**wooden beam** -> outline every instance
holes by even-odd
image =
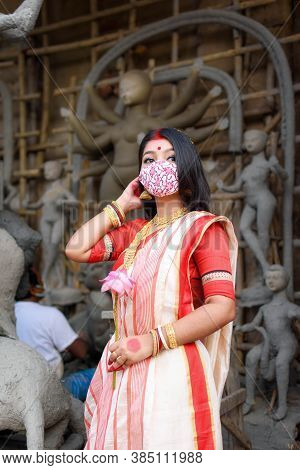
[[[222,416],[243,403],[245,403],[244,402],[246,398],[246,389],[244,388],[239,388],[239,389],[235,391],[221,400],[220,415]]]
[[[76,17],[35,28],[31,31],[30,36],[34,36],[59,30],[60,29],[71,27],[81,24],[95,21],[97,19],[115,15],[123,12],[130,11],[133,5],[129,3],[128,4],[97,11],[87,15],[83,15]],[[249,0],[247,1],[241,2],[239,8],[230,8],[228,9],[242,10],[249,8],[253,8],[268,5],[275,2],[277,0]],[[142,8],[160,3],[165,0],[135,0],[135,8]],[[211,7],[215,9],[228,7],[228,2],[220,2],[220,3]]]

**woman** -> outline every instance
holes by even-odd
[[[227,217],[211,214],[208,209],[210,192],[196,148],[187,135],[173,127],[149,131],[139,145],[139,174],[126,188],[120,197],[105,207],[102,212],[86,223],[73,235],[65,249],[67,257],[79,262],[99,262],[110,259],[116,261],[110,274],[103,280],[102,291],[110,288],[113,296],[116,331],[106,346],[90,385],[85,404],[85,422],[88,438],[85,449],[223,449],[219,409],[224,385],[228,373],[232,324],[235,314],[235,298],[234,291],[237,255],[237,242],[232,224]],[[150,220],[139,218],[125,222],[124,214],[141,206],[144,195],[153,197],[156,213]]]

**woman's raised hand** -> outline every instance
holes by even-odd
[[[125,189],[121,195],[117,200],[117,201],[121,206],[125,213],[129,211],[134,209],[141,208],[142,206],[142,201],[139,197],[140,193],[139,189],[139,185],[138,176],[132,180]]]

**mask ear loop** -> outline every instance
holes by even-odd
[[[152,200],[153,198],[153,197],[145,188],[138,197],[142,200]]]
[[[141,194],[139,197],[140,199],[145,200],[149,200],[153,199],[153,196],[145,189]]]

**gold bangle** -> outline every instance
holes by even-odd
[[[162,330],[162,326],[160,324],[158,327],[158,332],[160,336],[163,346],[166,349],[164,350],[168,350],[170,349],[165,338]]]
[[[153,349],[152,356],[156,356],[157,354],[157,339],[155,331],[153,329],[149,331],[152,335],[153,341]]]
[[[154,355],[155,357],[158,353],[158,345],[157,336],[155,330],[153,330],[154,334],[153,336],[155,339],[155,351]]]
[[[174,329],[171,323],[167,323],[169,324],[164,325],[169,341],[169,345],[171,349],[178,347],[177,343]]]
[[[157,350],[156,355],[158,355],[160,351],[159,347],[160,347],[159,343],[159,339],[157,330],[155,328],[154,332],[155,332],[157,347]]]
[[[113,202],[115,201],[111,201],[109,205],[110,205],[115,212],[121,223],[122,225],[125,221],[125,218],[123,214],[120,212],[119,207],[120,206],[116,206],[118,205]]]
[[[114,203],[116,205],[124,219],[124,220],[126,219],[126,215],[125,215],[124,211],[121,206],[120,203],[114,200],[111,202]]]
[[[113,205],[109,204],[108,206],[114,215],[115,218],[118,222],[118,226],[121,226],[123,222],[123,220],[121,220],[120,215],[118,213],[116,209]]]
[[[112,241],[109,235],[107,234],[105,235],[104,235],[103,239],[105,247],[105,252],[104,259],[102,260],[106,261],[109,260],[110,257],[113,250],[113,246]]]
[[[120,226],[119,220],[116,215],[111,206],[108,205],[104,207],[103,210],[108,216],[114,228],[116,228]]]

